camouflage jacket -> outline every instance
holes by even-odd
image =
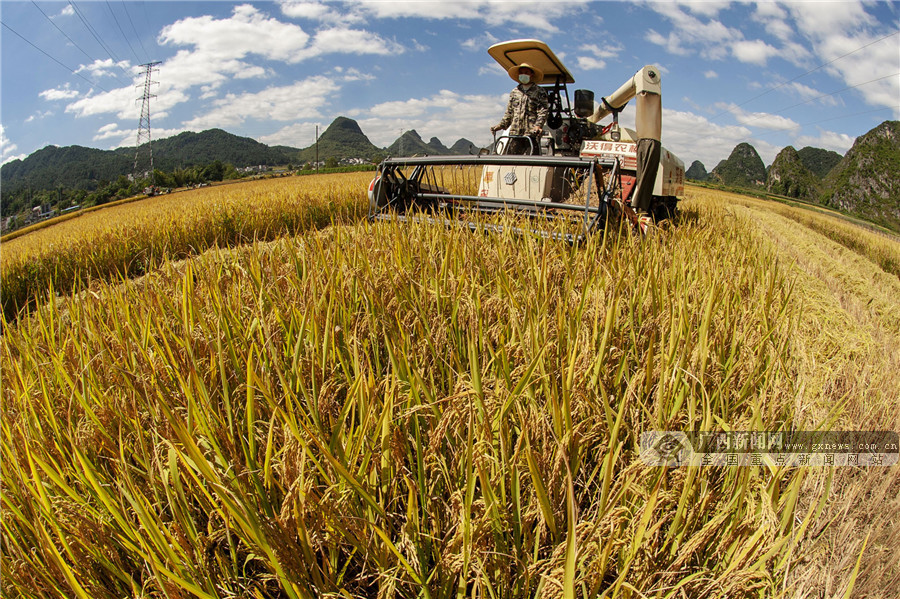
[[[509,135],[522,135],[529,134],[534,127],[543,127],[549,112],[549,98],[545,89],[537,85],[532,85],[527,89],[520,85],[511,91],[506,111],[499,124],[499,128],[509,128]]]

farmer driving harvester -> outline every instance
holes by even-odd
[[[506,111],[499,124],[491,127],[492,133],[508,128],[508,135],[511,136],[505,154],[540,154],[540,136],[549,113],[550,104],[547,91],[539,85],[543,80],[543,72],[529,63],[524,62],[510,68],[508,72],[511,78],[519,84],[510,94]]]

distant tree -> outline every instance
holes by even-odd
[[[228,180],[240,179],[242,176],[231,163],[225,164],[223,175],[223,179]]]
[[[325,168],[335,168],[338,166],[338,162],[337,158],[333,157],[328,157],[325,161]]]
[[[173,171],[172,176],[176,187],[184,187],[192,183],[191,178],[191,171],[187,169],[180,168]]]
[[[216,160],[203,168],[202,175],[203,179],[210,181],[222,181],[225,173],[225,166],[221,160]]]
[[[153,180],[155,185],[159,187],[176,187],[175,179],[173,175],[158,169],[154,169],[154,175]]]

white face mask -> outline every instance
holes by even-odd
[[[530,75],[524,74],[519,74],[518,79],[522,84],[526,84],[530,83],[531,79]]]

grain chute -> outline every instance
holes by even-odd
[[[467,214],[513,212],[532,218],[518,230],[575,241],[603,228],[608,219],[625,217],[636,229],[642,228],[635,207],[659,221],[672,214],[683,191],[684,163],[660,146],[661,108],[658,68],[644,67],[596,107],[591,90],[575,90],[572,104],[567,86],[575,79],[545,43],[535,40],[517,40],[495,44],[487,51],[505,70],[526,61],[542,70],[551,110],[539,140],[538,155],[505,154],[511,135],[496,137],[489,151],[467,156],[417,156],[384,159],[369,187],[370,220],[421,219],[444,224],[464,223],[471,227],[500,228],[467,220]],[[636,131],[618,126],[618,114],[633,97],[637,97]],[[550,232],[540,223],[549,219],[573,223],[565,232]],[[614,120],[604,127],[598,122],[610,114]]]

